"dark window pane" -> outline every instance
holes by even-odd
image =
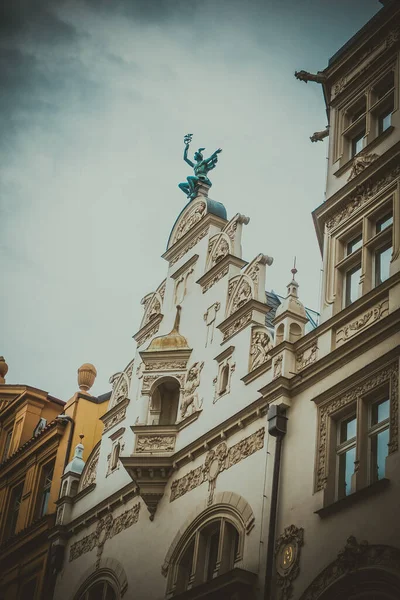
[[[394,86],[394,73],[395,72],[391,71],[384,77],[374,86],[374,90],[379,100],[381,98],[391,90]]]
[[[347,255],[349,255],[355,251],[362,247],[362,236],[361,234],[355,238],[349,242],[348,241],[347,248]]]
[[[194,549],[194,539],[192,541],[184,553],[178,567],[178,574],[176,588],[176,592],[181,592],[187,590],[193,565]]]
[[[371,408],[372,415],[371,416],[371,424],[374,425],[383,421],[389,418],[389,399],[374,403]]]
[[[378,285],[390,277],[390,264],[392,252],[392,247],[390,247],[385,249],[378,251],[375,256],[375,285]]]
[[[90,588],[88,596],[88,600],[103,600],[104,586],[106,585],[104,581],[97,583]]]
[[[376,233],[378,233],[382,231],[388,227],[393,224],[393,215],[391,214],[387,214],[376,222]]]
[[[19,513],[22,497],[24,482],[22,482],[12,490],[11,495],[9,507],[9,511],[6,526],[6,538],[7,538],[15,534]]]
[[[341,422],[340,427],[340,444],[355,437],[356,435],[356,425],[357,421],[355,416],[345,420]]]
[[[104,600],[116,600],[116,595],[114,591],[111,586],[107,583],[106,586],[107,584],[106,592]]]
[[[378,480],[384,477],[385,473],[385,460],[388,454],[389,432],[388,428],[372,437],[371,442],[372,464],[372,480]]]
[[[54,470],[54,461],[44,466],[42,473],[42,492],[39,511],[39,517],[43,516],[47,513],[49,500]]]
[[[4,461],[8,456],[10,448],[12,436],[12,430],[11,430],[7,432],[5,442],[2,458],[2,461]]]
[[[358,299],[359,293],[359,283],[361,272],[361,265],[358,266],[346,273],[346,307],[353,302]]]
[[[218,528],[218,530],[211,534],[209,538],[208,547],[208,555],[207,572],[206,576],[208,580],[212,579],[214,571],[216,567],[218,552],[220,532]]]
[[[387,130],[391,125],[391,121],[392,111],[391,109],[390,111],[386,112],[379,116],[378,123],[378,133],[380,134]]]
[[[341,454],[339,458],[339,498],[344,497],[352,493],[351,486],[351,479],[354,472],[355,453],[356,449],[354,447]]]
[[[363,149],[365,132],[364,130],[363,132],[359,134],[352,139],[351,146],[351,155],[353,156],[357,154]]]

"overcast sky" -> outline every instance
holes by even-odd
[[[378,0],[205,0],[191,3],[181,0],[97,0],[57,1],[2,0],[0,11],[0,207],[1,327],[0,350],[9,364],[8,382],[37,386],[65,400],[77,389],[76,370],[83,362],[93,362],[99,371],[93,394],[107,392],[109,376],[125,367],[135,352],[134,335],[142,317],[141,297],[154,290],[166,275],[167,264],[162,258],[171,228],[186,199],[176,185],[191,173],[182,159],[184,133],[194,132],[193,147],[205,146],[209,152],[223,148],[217,168],[212,173],[211,197],[225,204],[230,218],[239,211],[252,219],[243,232],[244,259],[250,260],[261,251],[276,259],[267,274],[267,288],[284,295],[296,254],[301,298],[310,308],[317,309],[321,261],[310,212],[323,202],[326,170],[326,143],[311,144],[309,136],[327,125],[321,86],[295,81],[294,70],[322,70],[336,50],[382,7]]]

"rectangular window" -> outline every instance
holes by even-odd
[[[389,213],[377,221],[376,222],[376,233],[378,233],[382,231],[388,227],[393,224],[393,214]]]
[[[4,447],[2,455],[2,462],[7,459],[7,458],[9,454],[11,443],[13,431],[11,428],[6,434]]]
[[[380,134],[387,130],[391,125],[391,123],[392,109],[389,109],[381,114],[378,118],[378,134]]]
[[[355,251],[362,247],[362,236],[361,234],[349,242],[347,244],[347,255],[351,254]]]
[[[351,155],[352,157],[359,153],[363,148],[364,144],[365,130],[363,130],[363,131],[354,137],[351,141]]]
[[[345,284],[345,305],[348,306],[359,298],[359,282],[361,274],[361,266],[360,264],[355,267],[346,273]]]
[[[369,431],[370,443],[370,456],[371,462],[370,466],[371,472],[371,482],[376,481],[383,478],[385,474],[385,462],[388,454],[389,434],[389,399],[384,399],[380,401],[373,403],[370,408],[370,427]]]
[[[337,448],[338,462],[338,499],[342,498],[352,493],[352,478],[355,469],[356,451],[356,426],[357,422],[355,414],[349,418],[342,420],[338,425],[338,444]]]
[[[12,489],[10,499],[6,523],[5,539],[7,539],[15,534],[16,530],[20,507],[21,504],[24,485],[24,480]]]
[[[20,596],[20,600],[33,600],[35,596],[37,580],[37,578],[34,578],[23,584],[21,589]]]
[[[380,284],[389,278],[390,274],[390,266],[392,251],[392,245],[378,250],[375,254],[375,286]]]
[[[41,517],[47,514],[49,500],[54,470],[55,462],[54,460],[43,467],[40,485],[39,495],[38,513],[38,517]]]

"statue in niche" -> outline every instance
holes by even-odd
[[[189,144],[191,143],[193,134],[187,134],[184,138],[185,146],[183,160],[194,169],[194,176],[187,176],[187,183],[181,183],[177,185],[187,196],[189,200],[193,200],[197,196],[197,192],[200,184],[203,183],[211,187],[212,183],[207,176],[209,171],[215,168],[218,161],[218,154],[223,151],[221,148],[217,149],[209,158],[204,159],[202,152],[206,149],[200,147],[194,155],[194,164],[188,157]]]
[[[184,419],[200,409],[201,407],[201,401],[199,401],[197,389],[200,383],[200,375],[204,366],[204,362],[197,362],[189,369],[183,389],[183,397],[181,407],[181,419]]]
[[[251,356],[251,370],[256,368],[265,362],[269,357],[269,352],[273,346],[269,337],[267,333],[258,331],[260,332],[254,332],[252,341],[250,354]]]

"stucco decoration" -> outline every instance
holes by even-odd
[[[138,435],[137,438],[135,450],[136,453],[167,452],[173,452],[175,447],[176,435],[159,435]]]
[[[296,368],[298,372],[303,369],[309,365],[314,363],[317,359],[318,348],[317,341],[314,341],[312,345],[297,353],[296,356]]]
[[[173,234],[169,244],[169,248],[180,239],[197,223],[207,214],[207,205],[204,198],[199,197],[199,198],[193,201],[189,204],[188,209],[184,211],[175,226]]]
[[[110,411],[109,419],[104,415],[102,419],[104,423],[104,427],[103,434],[104,434],[117,424],[121,422],[125,418],[126,412],[126,407],[127,403],[123,403],[125,404],[115,411]]]
[[[282,353],[275,358],[273,365],[273,378],[276,378],[281,376],[282,375],[283,355]]]
[[[92,484],[96,482],[96,475],[100,452],[100,446],[101,442],[98,443],[93,449],[87,460],[81,476],[79,487],[79,492],[86,488]]]
[[[352,337],[382,318],[388,314],[389,310],[389,300],[386,298],[368,310],[338,329],[336,333],[336,347],[344,343]]]
[[[349,175],[348,180],[349,181],[358,175],[362,172],[380,156],[374,153],[365,154],[361,152],[354,157],[351,170]]]
[[[144,307],[144,312],[140,326],[140,330],[141,329],[161,313],[162,299],[158,292],[153,292],[149,294],[142,298],[141,303]]]
[[[337,411],[369,393],[376,388],[388,382],[389,386],[390,406],[390,438],[388,446],[389,454],[398,450],[398,364],[394,363],[365,380],[347,392],[342,394],[336,398],[328,401],[319,408],[319,413],[318,417],[319,423],[319,436],[317,454],[317,466],[316,489],[317,491],[325,488],[327,477],[327,440],[330,417]]]
[[[73,544],[70,549],[69,560],[70,562],[78,558],[82,555],[92,550],[97,547],[97,553],[96,568],[98,568],[106,541],[112,538],[125,529],[129,528],[138,521],[140,508],[140,503],[137,503],[130,509],[124,512],[120,516],[114,518],[111,512],[107,513],[104,517],[99,520],[95,531]]]
[[[264,327],[256,327],[252,329],[250,352],[249,371],[252,371],[267,361],[270,357],[269,352],[274,347],[270,336]]]
[[[252,309],[243,315],[232,323],[224,332],[223,337],[223,342],[227,341],[230,338],[244,328],[251,322],[252,318]]]
[[[179,260],[190,250],[199,242],[205,237],[207,236],[209,231],[209,227],[205,227],[193,238],[186,244],[183,246],[180,252],[171,257],[170,264],[171,266]]]
[[[199,397],[197,389],[200,384],[200,375],[204,366],[204,362],[197,362],[192,365],[187,374],[183,388],[182,399],[180,409],[180,414],[181,420],[200,410],[203,402]]]
[[[277,583],[279,591],[279,596],[280,600],[287,600],[293,596],[293,582],[297,577],[300,570],[299,565],[301,548],[304,542],[304,528],[298,528],[294,525],[291,525],[285,528],[284,532],[277,538],[275,545],[275,559],[277,575]]]
[[[263,448],[264,444],[265,427],[261,429],[234,445],[228,448],[225,442],[223,442],[207,453],[204,464],[190,471],[184,476],[175,480],[172,484],[171,488],[170,503],[200,485],[205,481],[209,481],[209,490],[208,503],[212,502],[214,492],[217,478],[219,473],[230,468],[237,463]]]
[[[341,579],[350,574],[355,573],[360,570],[364,571],[369,568],[373,569],[377,569],[398,575],[400,571],[400,550],[386,545],[369,545],[367,541],[358,542],[354,536],[349,536],[343,549],[338,553],[337,558],[322,571],[302,595],[300,600],[318,600],[323,596],[327,589]]]
[[[384,176],[374,181],[370,179],[367,182],[357,186],[353,193],[349,195],[349,200],[344,207],[334,214],[326,223],[326,228],[329,232],[334,229],[343,222],[347,221],[350,216],[368,202],[379,192],[394,181],[400,174],[400,165],[397,166],[386,172]]]
[[[226,275],[228,274],[229,270],[229,266],[226,266],[226,267],[222,269],[217,273],[206,283],[202,287],[202,292],[205,293],[219,281]]]
[[[228,298],[226,312],[226,317],[231,315],[248,301],[254,297],[254,286],[252,280],[247,275],[238,275],[230,279],[228,287]]]
[[[206,339],[205,347],[207,347],[208,343],[212,344],[214,333],[215,327],[215,323],[218,311],[220,310],[220,302],[216,302],[211,305],[203,316],[207,328]]]
[[[237,213],[225,226],[220,232],[210,238],[209,242],[206,266],[206,272],[219,262],[229,254],[241,258],[242,254],[241,247],[241,240],[242,224],[248,224],[249,218],[241,214]],[[212,286],[208,284],[208,289]]]
[[[109,379],[109,383],[112,384],[112,392],[109,404],[110,409],[129,397],[129,391],[130,381],[128,376],[125,371],[121,373],[117,373]]]

